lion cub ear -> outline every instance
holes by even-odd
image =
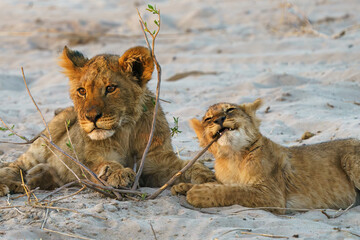
[[[81,76],[81,68],[85,65],[88,60],[87,58],[83,56],[83,54],[77,51],[70,50],[67,46],[65,46],[61,55],[59,58],[59,65],[64,69],[63,73],[71,80],[78,80]]]
[[[138,46],[140,47],[129,48],[119,59],[119,62],[120,66],[124,72],[126,72],[130,73],[138,79],[140,85],[143,86],[151,79],[154,68],[154,64],[150,52],[147,48]]]
[[[255,112],[262,106],[263,102],[261,98],[256,99],[254,102],[250,103],[247,103],[239,105],[240,108],[244,111],[250,115],[255,115]]]
[[[190,125],[194,130],[199,140],[200,146],[202,147],[206,145],[205,139],[204,136],[204,129],[201,123],[202,122],[195,118],[194,118],[189,121]]]

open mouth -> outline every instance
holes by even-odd
[[[222,136],[225,132],[230,131],[232,131],[236,129],[224,127],[220,129],[213,137],[214,138],[218,136]]]

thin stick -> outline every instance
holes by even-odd
[[[151,222],[149,222],[153,235],[155,240],[157,240],[157,237],[154,229]]]
[[[74,238],[82,239],[87,240],[91,240],[93,239],[89,238],[73,234],[65,233],[49,229],[45,228],[41,229],[48,232],[50,232],[55,233],[66,236]]]
[[[83,187],[74,193],[71,194],[57,199],[51,201],[51,203],[52,203],[65,199],[73,196],[78,194],[86,188],[86,186],[83,186]]]
[[[245,229],[241,228],[236,228],[238,229],[232,229],[225,232],[218,236],[217,237],[216,239],[227,234],[231,232],[238,231],[245,231],[250,232],[253,230],[251,229],[247,229],[243,228]]]
[[[21,69],[24,83],[28,93],[33,103],[37,109],[40,114],[40,115],[45,126],[49,135],[50,141],[52,141],[51,133],[50,132],[47,122],[46,122],[44,117],[42,113],[37,104],[32,96],[32,95],[28,87],[25,76],[24,71],[22,66]]]
[[[28,198],[28,201],[31,202],[31,196],[29,192],[29,189],[26,185],[23,178],[23,174],[21,169],[18,171],[20,171],[21,181],[22,181],[22,185]]]
[[[81,182],[85,184],[85,182],[92,185],[94,187],[102,188],[103,189],[107,190],[111,190],[124,194],[136,194],[141,195],[142,193],[138,191],[134,190],[126,189],[115,189],[111,187],[103,186],[96,184],[87,180],[81,180]]]
[[[45,206],[37,205],[31,204],[33,205],[29,205],[35,208],[40,208],[45,209],[47,208],[56,210],[67,211],[73,212],[75,213],[84,215],[89,216],[103,220],[107,220],[107,218],[95,215],[88,213],[79,212],[79,211],[67,208],[57,207],[49,206]]]
[[[11,205],[11,201],[10,203],[11,198],[10,200],[10,194],[8,194],[7,202],[10,207]],[[24,216],[25,213],[21,211],[17,208],[15,206],[15,210],[21,214],[23,214]]]
[[[111,193],[104,191],[99,188],[96,187],[91,184],[86,182],[81,182],[91,189],[96,191],[106,196],[106,197],[115,198],[115,197],[120,200],[122,199],[121,195],[120,197],[116,197],[113,192]]]
[[[169,186],[173,184],[178,177],[179,177],[193,165],[196,161],[199,158],[206,152],[211,145],[221,137],[221,135],[219,135],[213,139],[204,149],[200,152],[190,161],[178,172],[167,182],[160,188],[147,199],[154,199]]]
[[[44,219],[40,229],[43,229],[44,228],[47,221],[49,212],[49,208],[46,208],[46,211]]]
[[[150,48],[150,45],[145,32],[146,27],[146,25],[144,30],[144,23],[138,10],[138,14],[140,19],[141,28],[145,36],[146,41],[153,60],[155,64],[157,71],[157,76],[158,80],[156,90],[156,92],[155,109],[154,109],[152,125],[148,142],[144,151],[142,157],[132,188],[132,191],[136,189],[138,185],[140,177],[142,173],[145,162],[145,159],[151,145],[155,130],[156,121],[159,104],[160,87],[161,83],[161,68],[156,58],[154,49],[155,47],[155,40],[158,33],[160,29],[160,9],[158,12],[159,19],[157,32],[154,35],[148,30],[152,38],[152,48]]]
[[[355,205],[355,202],[353,203],[344,210],[339,212],[334,215],[330,215],[323,210],[320,212],[323,213],[328,219],[332,219],[340,217],[340,216],[349,211],[350,208],[353,207],[354,203]]]
[[[8,206],[0,207],[0,210],[7,209],[15,208],[24,207],[23,205],[15,205],[11,206]]]
[[[254,235],[266,237],[273,238],[284,238],[289,239],[289,237],[276,235],[266,234],[259,233],[249,232],[241,232],[241,234]]]
[[[28,194],[26,193],[22,194],[18,196],[9,198],[11,199],[9,200],[14,200],[25,196]],[[38,187],[34,189],[29,192],[29,193],[33,193],[41,188]]]
[[[63,189],[71,186],[77,183],[77,181],[73,181],[73,182],[68,183],[58,188],[51,192],[41,199],[38,201],[41,202],[43,201],[47,198],[55,194]]]

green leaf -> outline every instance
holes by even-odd
[[[151,98],[151,101],[154,106],[156,105],[156,102],[154,98]]]
[[[0,131],[7,131],[9,129],[2,127],[0,127]]]
[[[141,200],[145,200],[147,196],[147,193],[142,193],[141,196]]]
[[[154,10],[154,7],[152,5],[148,4],[148,8],[152,10]]]
[[[20,136],[20,138],[26,141],[26,138],[24,136]]]
[[[11,133],[7,136],[13,136],[14,134],[15,133]]]
[[[66,120],[66,126],[69,127],[71,122],[70,119],[68,120]]]
[[[156,33],[155,29],[152,34],[155,34]]]
[[[71,150],[73,150],[73,148],[70,142],[70,141],[69,139],[67,143],[66,141],[66,146]]]
[[[159,25],[159,24],[157,20],[154,20],[154,22],[158,27]]]

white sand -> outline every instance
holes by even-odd
[[[174,117],[179,117],[181,133],[173,139],[174,150],[178,149],[183,159],[190,159],[199,149],[195,136],[187,123],[190,118],[202,116],[208,106],[219,101],[239,103],[262,97],[266,102],[257,115],[263,120],[261,130],[264,135],[281,144],[288,145],[308,144],[334,139],[354,137],[360,139],[360,106],[354,103],[360,103],[360,31],[350,32],[340,39],[328,39],[301,32],[298,10],[288,11],[283,6],[284,1],[225,0],[221,1],[162,0],[156,3],[161,10],[163,23],[156,50],[158,59],[163,68],[162,98],[172,103],[161,103],[172,126]],[[38,1],[2,0],[0,7],[0,115],[7,123],[15,125],[15,130],[31,138],[44,128],[42,122],[27,94],[22,82],[20,67],[23,66],[33,95],[48,120],[52,118],[54,109],[71,105],[67,90],[67,81],[56,64],[57,58],[64,45],[70,45],[76,41],[81,44],[70,47],[81,51],[90,57],[103,52],[120,54],[130,47],[145,44],[138,22],[135,5],[144,13],[145,3],[121,0],[95,1]],[[286,216],[276,216],[265,211],[255,210],[240,212],[242,206],[208,209],[212,214],[191,210],[180,206],[180,198],[171,196],[168,190],[156,200],[141,202],[124,202],[103,198],[89,191],[59,202],[56,206],[74,209],[86,213],[96,214],[108,218],[103,220],[66,211],[50,211],[45,228],[95,239],[154,239],[150,224],[151,222],[158,239],[205,239],[268,238],[240,233],[250,229],[255,233],[278,235],[289,237],[296,235],[301,239],[360,239],[351,233],[360,234],[360,207],[355,207],[336,219],[329,219],[318,210]],[[340,1],[330,0],[304,0],[298,6],[309,18],[316,30],[329,35],[336,33],[349,26],[360,23],[360,5],[357,0]],[[21,209],[25,215],[13,209],[0,210],[0,239],[50,239],[69,238],[55,233],[49,233],[40,229],[45,215],[44,209]],[[26,146],[0,144],[0,162],[14,161],[25,150]],[[165,81],[175,74],[196,71],[215,74],[191,76],[175,81]],[[95,34],[95,39],[83,38],[84,44],[74,38],[73,33]],[[306,130],[317,134],[313,137],[300,143],[296,142]],[[5,133],[0,133],[0,140],[16,140]],[[56,197],[72,193],[77,189],[68,189]],[[15,205],[24,203],[26,198],[11,201]],[[149,87],[155,90],[156,80],[155,75]],[[0,207],[8,205],[4,196],[0,201]],[[150,193],[155,189],[141,189]],[[45,192],[39,192],[39,197],[44,196]],[[270,113],[264,113],[269,105]]]

